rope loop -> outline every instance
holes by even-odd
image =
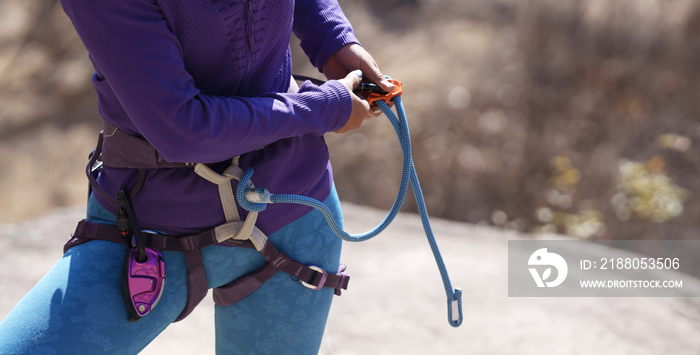
[[[424,230],[442,278],[447,298],[448,321],[451,326],[458,327],[462,324],[463,319],[462,306],[462,290],[458,288],[453,289],[446,267],[432,231],[424,199],[412,159],[410,135],[405,112],[400,96],[394,96],[393,101],[397,114],[396,116],[385,101],[378,99],[375,103],[388,118],[397,134],[403,154],[403,169],[400,187],[394,204],[383,221],[377,226],[366,233],[354,235],[349,234],[339,227],[330,210],[324,204],[317,200],[306,196],[283,194],[271,194],[264,188],[264,198],[257,199],[266,203],[252,203],[246,199],[245,194],[253,172],[253,168],[247,168],[240,181],[236,190],[236,198],[239,204],[245,209],[252,212],[259,212],[265,209],[267,203],[291,203],[304,205],[312,207],[322,212],[332,231],[343,240],[351,242],[359,242],[373,238],[386,228],[397,215],[403,203],[410,183],[414,193]]]
[[[248,167],[245,171],[238,184],[236,190],[236,199],[240,206],[244,209],[250,212],[259,212],[264,211],[268,204],[262,203],[250,203],[245,197],[245,193],[246,189],[250,183],[254,170],[252,167]]]

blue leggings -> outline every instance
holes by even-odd
[[[126,251],[124,245],[100,240],[85,243],[71,248],[44,277],[18,304],[0,324],[0,354],[136,354],[143,349],[177,317],[184,308],[187,297],[187,265],[182,252],[163,251],[167,280],[161,300],[151,313],[133,323],[127,321],[127,312],[121,292],[121,270]],[[316,291],[306,288],[286,273],[280,271],[253,293],[236,304],[215,308],[216,354],[316,354],[319,349],[334,290],[326,288]],[[314,210],[267,237],[281,251],[302,263],[317,265],[331,272],[337,272],[342,242],[332,233],[320,212]],[[265,261],[256,250],[212,245],[201,249],[209,287],[213,288],[224,285],[263,266]],[[91,200],[88,216],[94,220],[113,221],[116,218]],[[342,222],[340,207],[335,188],[324,202],[333,212],[336,218]]]

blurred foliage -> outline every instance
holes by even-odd
[[[585,239],[604,235],[604,218],[601,212],[590,207],[591,201],[579,204],[578,212],[571,212],[577,190],[581,177],[581,172],[573,166],[571,161],[564,153],[554,157],[551,162],[553,173],[548,182],[550,187],[545,193],[545,199],[551,207],[540,207],[535,212],[536,220],[544,224],[531,229],[536,233],[554,233],[561,230],[570,236]]]
[[[404,82],[406,104],[414,143],[414,158],[431,214],[462,221],[492,224],[523,231],[564,233],[581,238],[641,239],[648,238],[697,238],[700,209],[700,180],[696,179],[700,164],[696,140],[700,138],[699,105],[700,5],[697,1],[574,0],[394,2],[391,7],[366,0],[366,5],[341,0],[364,46],[377,55],[382,70]],[[398,178],[400,156],[386,124],[375,122],[348,136],[328,136],[341,198],[385,208],[390,205]]]
[[[611,199],[611,203],[616,209],[616,216],[621,220],[628,220],[633,212],[638,218],[651,220],[658,223],[662,223],[678,217],[683,214],[683,204],[688,195],[688,191],[677,186],[661,170],[664,164],[662,158],[655,156],[647,164],[624,160],[620,162],[618,188],[621,192],[614,195]]]
[[[693,0],[491,0],[428,0],[340,1],[358,36],[386,74],[403,81],[417,169],[431,215],[474,223],[485,223],[528,232],[559,232],[582,238],[640,239],[647,238],[694,238],[700,231],[700,180],[695,177],[700,169],[700,99],[700,2]],[[11,167],[0,173],[0,193],[6,202],[0,221],[23,217],[46,208],[83,201],[85,184],[80,166],[94,139],[88,132],[98,130],[100,123],[90,78],[92,68],[85,51],[57,2],[45,0],[6,0],[0,3],[0,164]],[[388,209],[394,199],[401,169],[401,153],[391,126],[384,119],[374,119],[350,134],[327,134],[337,187],[344,200]],[[293,44],[295,72],[322,77]],[[49,131],[58,135],[51,156],[38,148],[47,145]],[[415,211],[412,200],[404,208]],[[36,204],[45,195],[56,196]]]

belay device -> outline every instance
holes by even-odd
[[[424,229],[440,272],[447,297],[448,321],[454,327],[460,326],[463,320],[461,295],[463,291],[459,288],[453,288],[431,228],[423,196],[412,159],[410,138],[406,116],[401,100],[401,95],[403,91],[401,82],[389,78],[391,83],[395,85],[395,89],[389,93],[384,92],[377,85],[364,83],[357,89],[362,91],[370,103],[379,107],[390,121],[398,136],[401,145],[403,156],[403,169],[400,187],[396,200],[390,211],[383,221],[373,229],[363,234],[351,235],[339,228],[330,210],[320,201],[305,196],[285,194],[272,194],[265,188],[259,188],[253,189],[247,188],[254,171],[252,167],[247,168],[237,187],[236,194],[236,199],[243,208],[251,212],[260,212],[266,208],[266,204],[273,203],[291,203],[300,204],[312,207],[322,212],[330,227],[337,236],[346,241],[353,242],[365,241],[379,234],[391,223],[398,213],[405,198],[409,182],[412,186]],[[324,83],[315,79],[295,75],[296,79],[309,80],[319,85]],[[389,106],[392,101],[395,105],[398,115],[398,119]]]
[[[127,254],[123,264],[121,281],[122,285],[122,292],[129,315],[129,321],[134,322],[147,314],[156,306],[162,295],[166,279],[163,256],[159,251],[145,246],[137,220],[135,216],[129,195],[121,189],[118,193],[118,199],[122,201],[124,206],[118,206],[117,225],[127,248]]]

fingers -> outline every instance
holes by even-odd
[[[382,114],[382,110],[376,105],[372,104],[369,103],[363,92],[356,92],[358,93],[353,92],[358,98],[362,100],[363,103],[367,104],[365,105],[368,109],[367,116],[366,114],[365,120],[371,118],[380,116]],[[390,105],[390,107],[393,107],[393,101]]]
[[[370,54],[365,51],[366,54],[362,57],[362,62],[361,66],[363,69],[363,71],[366,75],[368,80],[380,86],[384,91],[389,92],[393,91],[395,87],[392,83],[390,83],[380,71],[377,64],[373,59]]]
[[[352,89],[351,91],[355,89],[362,81],[363,74],[361,70],[358,69],[351,72],[345,77],[349,78],[352,82]]]
[[[370,104],[365,99],[358,96],[353,93],[353,97],[354,105],[356,104],[361,106],[360,113],[361,118],[365,119],[368,115],[369,116],[372,111],[372,108]]]
[[[352,110],[349,118],[345,125],[340,129],[335,132],[338,133],[344,133],[358,128],[361,126],[362,122],[372,117],[370,104],[362,97],[357,95],[351,90],[349,90],[352,101]],[[346,82],[346,88],[354,83],[356,87],[361,79],[357,74],[352,73],[339,81]],[[355,76],[357,79],[351,77]]]
[[[381,72],[378,66],[371,55],[361,46],[355,43],[351,43],[342,47],[331,56],[322,67],[323,74],[329,79],[338,79],[343,78],[348,71],[352,69],[360,69],[364,75],[367,81],[371,82],[380,86],[384,91],[389,92],[393,91],[395,86],[389,82]]]
[[[382,113],[381,109],[376,106],[372,106],[370,107],[369,116],[373,117],[377,117],[381,115]]]
[[[340,82],[351,92],[361,83],[362,79],[362,71],[360,70],[356,70],[351,72],[343,78],[338,80]]]

